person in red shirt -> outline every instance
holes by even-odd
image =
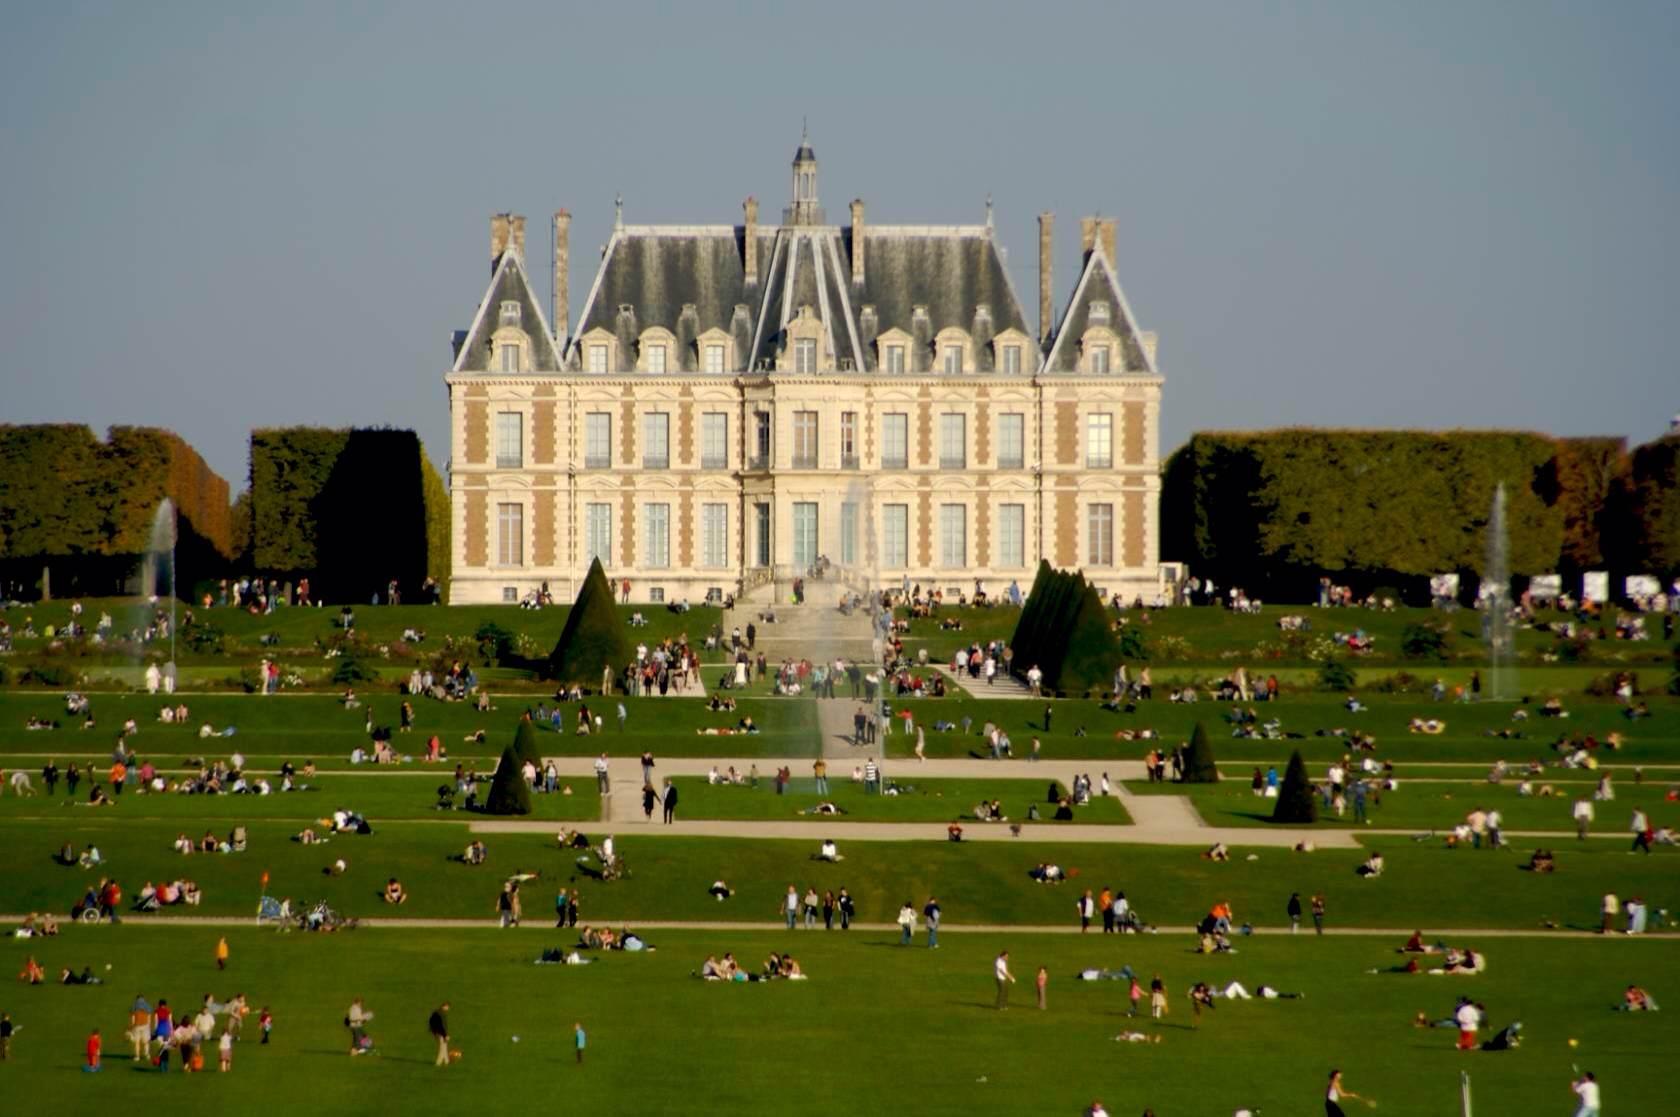
[[[86,1056],[85,1072],[97,1072],[101,1070],[101,1057],[102,1043],[99,1030],[94,1028],[87,1039],[85,1048]]]

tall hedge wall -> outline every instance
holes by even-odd
[[[1632,455],[1627,482],[1628,540],[1633,553],[1644,565],[1642,569],[1669,578],[1680,576],[1680,434],[1672,434],[1664,438],[1638,447]]]
[[[1386,581],[1417,587],[1438,572],[1478,573],[1484,563],[1485,528],[1495,484],[1507,485],[1511,570],[1520,575],[1599,567],[1615,558],[1626,455],[1620,439],[1559,439],[1523,432],[1288,430],[1197,434],[1167,462],[1162,494],[1163,554],[1188,561],[1193,572],[1225,584],[1297,599],[1312,594],[1321,572],[1368,587]],[[1643,569],[1644,554],[1622,556],[1629,569]]]

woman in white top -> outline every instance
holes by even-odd
[[[1345,1113],[1338,1103],[1341,1099],[1367,1100],[1346,1088],[1342,1081],[1340,1069],[1334,1069],[1330,1072],[1325,1103],[1326,1117],[1345,1117]]]

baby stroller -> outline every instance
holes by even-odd
[[[1115,921],[1116,929],[1119,933],[1143,933],[1145,925],[1141,917],[1135,909],[1129,909],[1117,916]]]
[[[296,916],[299,930],[310,931],[330,932],[340,929],[355,929],[358,921],[345,917],[323,901],[309,906]]]
[[[600,868],[596,869],[590,865],[588,854],[577,858],[577,865],[590,875],[602,881],[608,881],[627,878],[630,874],[623,857],[615,853],[610,860],[598,846],[593,851],[600,862]]]
[[[434,806],[434,810],[456,810],[455,798],[456,794],[455,788],[449,784],[440,784],[437,789],[437,801]]]

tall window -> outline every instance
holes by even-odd
[[[1003,371],[1007,374],[1019,374],[1021,370],[1021,349],[1019,345],[1007,345],[1002,349]]]
[[[858,468],[857,446],[857,411],[844,411],[840,417],[840,452],[842,468]]]
[[[588,371],[592,373],[604,373],[608,371],[608,346],[604,344],[593,344],[588,347]]]
[[[701,434],[702,468],[718,469],[727,467],[727,435],[728,415],[723,412],[705,412],[701,418]]]
[[[904,469],[908,467],[908,413],[887,413],[883,415],[882,448],[882,468],[891,469]]]
[[[961,413],[943,413],[940,417],[940,466],[945,469],[961,469],[966,467],[966,417]]]
[[[1112,451],[1113,417],[1112,413],[1094,413],[1087,416],[1086,459],[1087,468],[1110,468],[1112,464]]]
[[[523,506],[518,503],[499,503],[497,507],[498,541],[498,565],[505,566],[523,565]]]
[[[902,569],[908,566],[908,504],[888,504],[883,507],[882,534],[883,566],[890,569]]]
[[[940,508],[940,553],[942,566],[949,568],[961,568],[967,564],[966,543],[966,506],[961,504],[942,504]]]
[[[955,374],[963,372],[963,350],[961,346],[951,345],[944,348],[942,352],[943,372],[950,374]]]
[[[841,504],[840,542],[841,562],[845,565],[854,565],[857,561],[857,542],[858,504],[848,501]]]
[[[1106,567],[1114,565],[1113,544],[1113,505],[1108,503],[1090,504],[1087,509],[1088,539],[1087,561],[1090,566]]]
[[[1091,355],[1091,372],[1099,374],[1107,374],[1110,370],[1110,347],[1106,345],[1100,345],[1093,348]]]
[[[505,343],[498,347],[499,365],[500,371],[504,373],[516,373],[520,371],[520,346],[516,343]]]
[[[724,365],[725,347],[720,344],[709,344],[705,347],[704,360],[704,371],[708,373],[720,373],[724,371]]]
[[[523,432],[523,415],[519,412],[498,412],[496,418],[496,467],[504,469],[517,469],[523,466],[522,440]]]
[[[643,566],[650,568],[666,568],[670,565],[669,539],[670,505],[665,503],[651,503],[643,506],[644,519],[643,532],[644,543]]]
[[[1024,467],[1024,421],[1025,417],[1023,413],[1004,413],[999,416],[998,439],[998,468],[1017,469]]]
[[[818,467],[818,413],[814,411],[795,411],[794,416],[794,467],[810,469]]]
[[[584,464],[586,468],[609,468],[611,464],[611,414],[606,412],[590,412],[585,414],[585,459]]]
[[[607,503],[588,503],[585,509],[585,563],[599,559],[605,569],[610,569],[612,561],[611,528],[611,505]]]
[[[755,433],[754,456],[759,468],[768,468],[772,454],[772,433],[771,414],[767,411],[755,412]]]
[[[643,468],[662,469],[669,465],[669,414],[665,412],[650,412],[643,416]]]
[[[707,503],[702,506],[702,534],[701,565],[710,568],[724,568],[728,562],[728,505],[724,503]]]
[[[754,504],[755,517],[756,564],[759,568],[771,566],[772,544],[771,513],[770,506],[764,503]]]
[[[1025,506],[1021,504],[1005,504],[1000,507],[998,565],[1007,568],[1018,568],[1025,566],[1024,544]]]
[[[794,502],[793,507],[793,560],[797,571],[802,572],[814,564],[819,553],[818,520],[818,505],[814,502]]]
[[[795,371],[801,373],[816,373],[817,359],[817,344],[815,339],[796,339],[795,344]]]
[[[906,369],[906,362],[905,347],[901,345],[890,345],[886,347],[885,360],[886,371],[890,373],[904,373]]]
[[[667,347],[662,344],[652,344],[648,348],[646,365],[649,372],[654,373],[663,373],[667,371]]]

